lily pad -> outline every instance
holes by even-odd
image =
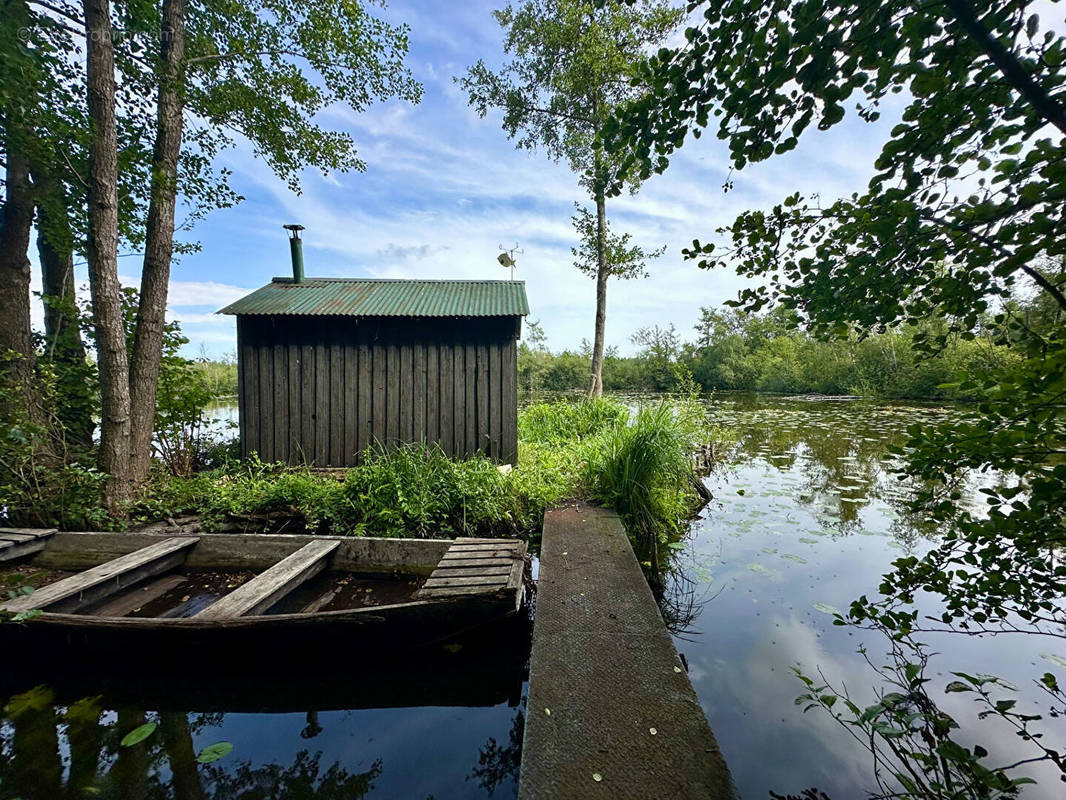
[[[786,553],[781,555],[781,557],[797,563],[804,564],[808,563],[807,560],[800,556]]]
[[[202,749],[196,759],[199,764],[208,764],[213,763],[221,759],[230,753],[233,749],[233,745],[229,742],[222,741],[208,746]]]
[[[122,739],[120,743],[122,747],[130,747],[143,741],[153,734],[157,728],[157,723],[153,721],[144,724],[127,733]]]

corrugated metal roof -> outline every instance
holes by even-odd
[[[422,280],[343,278],[308,278],[297,284],[289,278],[275,278],[272,282],[220,310],[219,314],[383,316],[446,317],[525,316],[529,310],[523,281],[466,280]]]

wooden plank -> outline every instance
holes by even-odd
[[[315,455],[315,389],[315,353],[313,344],[302,344],[301,349],[300,363],[301,375],[301,388],[300,392],[301,414],[301,460],[303,464],[309,465],[313,463]]]
[[[476,404],[476,345],[467,343],[464,348],[464,368],[463,399],[460,403],[460,395],[456,393],[456,416],[463,416],[465,433],[462,449],[462,455],[467,456],[471,455],[477,450]]]
[[[386,346],[376,342],[373,346],[373,392],[371,437],[370,444],[375,447],[385,444],[387,436],[386,422],[387,418],[387,357]]]
[[[490,456],[491,420],[489,404],[490,398],[489,351],[487,343],[482,343],[477,344],[477,404],[476,408],[477,430],[477,438],[475,448]]]
[[[426,443],[430,441],[427,429],[427,416],[426,412],[427,402],[427,358],[425,344],[416,341],[413,345],[413,386],[412,390],[413,416],[412,441]]]
[[[453,553],[466,551],[485,552],[502,551],[514,551],[514,545],[509,542],[504,544],[498,543],[456,543],[449,548],[449,552]]]
[[[289,428],[290,420],[296,421],[291,415],[288,402],[288,379],[289,375],[287,359],[288,353],[288,345],[281,343],[276,343],[273,347],[273,397],[274,419],[274,460],[288,462],[289,458]]]
[[[257,614],[268,609],[294,589],[324,569],[329,556],[341,543],[337,540],[316,540],[311,542],[195,615],[199,619],[219,620]]]
[[[12,543],[26,543],[48,538],[56,533],[57,529],[52,528],[50,529],[0,529],[0,541],[4,541]]]
[[[329,408],[330,376],[329,347],[320,340],[315,346],[315,403],[313,415],[315,432],[314,462],[316,466],[327,466],[329,462],[329,439],[330,431]]]
[[[424,599],[431,599],[439,597],[485,594],[497,593],[505,588],[501,586],[465,586],[463,587],[445,587],[424,589],[420,590],[417,596]]]
[[[355,466],[358,451],[357,440],[358,414],[357,415],[358,348],[352,339],[348,337],[343,348],[344,376],[343,394],[344,398],[344,414],[345,418],[343,444],[344,453],[343,466]]]
[[[507,582],[506,578],[497,575],[443,576],[438,577],[436,573],[426,581],[423,588],[432,589],[454,586],[497,586],[501,588],[505,587]]]
[[[400,371],[398,379],[399,388],[398,431],[398,438],[401,442],[408,443],[414,441],[414,388],[413,347],[411,343],[405,342],[398,345],[400,360]]]
[[[506,583],[506,577],[510,574],[512,566],[508,564],[505,565],[489,567],[438,567],[432,574],[432,578],[445,577],[494,575],[500,576],[502,581]]]
[[[144,579],[167,571],[183,562],[189,550],[199,542],[199,537],[183,537],[168,538],[44,587],[30,595],[0,605],[0,610],[15,612],[37,609],[46,609],[52,611],[72,611],[82,606],[100,599]]]
[[[260,447],[260,414],[258,384],[259,379],[257,351],[255,344],[258,328],[245,319],[241,325],[245,329],[244,338],[240,349],[242,361],[242,382],[244,401],[240,410],[242,430],[244,437],[243,454],[247,456],[254,452],[258,452]]]
[[[499,557],[475,558],[464,558],[458,557],[454,558],[446,557],[440,562],[440,566],[457,567],[479,567],[512,566],[513,560],[511,556],[501,556]]]
[[[372,432],[371,421],[372,417],[373,377],[371,369],[371,348],[364,342],[359,342],[358,347],[357,410],[357,425],[356,448],[361,459],[363,453],[372,441]]]
[[[439,429],[438,440],[442,449],[447,455],[452,456],[456,455],[455,436],[454,405],[453,400],[454,394],[456,349],[450,344],[442,344],[438,347],[439,371],[439,388],[437,417]]]
[[[329,406],[328,411],[329,439],[328,463],[332,466],[343,466],[345,462],[344,431],[346,422],[344,414],[344,379],[343,346],[335,340],[329,346],[330,376]]]
[[[498,461],[501,457],[502,419],[501,409],[502,403],[502,384],[503,362],[502,348],[499,342],[492,342],[488,348],[489,399],[488,404],[489,421],[488,425],[489,433],[489,451],[490,457]]]
[[[287,448],[288,460],[290,464],[302,464],[301,431],[302,420],[301,407],[301,390],[300,345],[291,342],[287,346],[287,359],[286,363],[287,373],[288,403],[288,421],[287,426],[289,435]]]
[[[501,392],[501,453],[500,458],[503,463],[517,464],[518,458],[517,423],[517,342],[511,338],[505,347],[502,361]]]
[[[394,343],[390,343],[385,346],[386,354],[386,403],[385,436],[384,440],[387,447],[392,448],[399,441],[400,431],[400,402],[401,382],[400,355],[398,346]]]
[[[160,577],[145,584],[134,588],[86,611],[93,616],[102,617],[123,617],[151,602],[161,597],[173,589],[188,581],[187,576],[179,574],[172,574]]]
[[[0,562],[12,561],[26,557],[40,552],[45,549],[48,543],[47,539],[31,539],[23,542],[0,541]]]
[[[428,443],[440,443],[440,394],[441,390],[440,359],[440,346],[435,342],[430,342],[425,345],[426,369],[426,438]]]
[[[260,442],[260,455],[263,461],[270,462],[276,460],[274,441],[275,413],[274,406],[273,371],[273,346],[267,341],[261,340],[257,348],[257,355],[259,362]]]

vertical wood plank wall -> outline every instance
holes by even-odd
[[[366,448],[379,442],[388,448],[404,442],[438,443],[448,456],[465,457],[478,451],[503,463],[517,463],[517,318],[491,318],[474,320],[388,321],[332,317],[237,317],[240,427],[242,453],[257,452],[263,460],[337,467],[357,464]]]

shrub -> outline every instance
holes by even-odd
[[[341,494],[341,507],[336,510],[336,523],[348,532],[390,536],[472,535],[478,532],[489,532],[503,528],[513,532],[510,498],[505,480],[494,463],[480,454],[458,462],[450,458],[437,446],[410,444],[385,452],[368,451],[364,465],[348,470]]]

